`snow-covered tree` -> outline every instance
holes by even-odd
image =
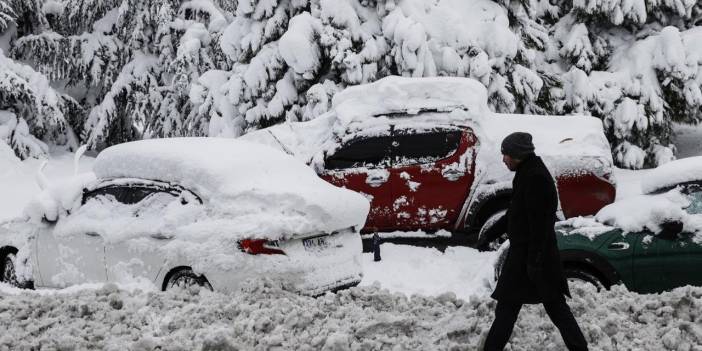
[[[7,2],[6,0],[0,0],[0,32],[6,31],[8,27],[15,22],[15,18],[16,14]]]
[[[5,73],[0,83],[9,93],[1,97],[4,125],[12,124],[25,141],[32,138],[50,143],[87,143],[94,149],[133,139],[178,136],[235,136],[286,120],[310,120],[329,110],[333,95],[347,86],[371,82],[388,75],[472,77],[487,87],[490,107],[497,112],[545,114],[590,114],[603,120],[616,162],[623,167],[637,168],[660,164],[674,158],[672,122],[697,123],[702,119],[702,51],[696,48],[701,39],[702,5],[693,0],[521,0],[517,1],[325,0],[0,0],[0,44],[10,64],[1,72],[14,72],[21,66],[32,70],[33,78],[17,78]],[[45,81],[49,95],[25,88],[23,82]],[[22,157],[37,155],[26,147],[13,148]]]
[[[0,114],[0,127],[3,131],[2,136],[3,141],[10,145],[17,155],[22,158],[44,156],[49,151],[46,142],[56,143],[76,147],[76,140],[67,122],[62,110],[68,110],[74,102],[70,97],[61,95],[51,88],[47,79],[28,66],[16,63],[5,57],[0,48]]]

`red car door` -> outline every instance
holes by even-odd
[[[325,159],[325,169],[321,175],[323,179],[334,185],[356,191],[367,197],[371,203],[370,211],[365,226],[365,231],[369,231],[374,227],[382,231],[395,230],[391,220],[393,199],[388,170],[391,161],[390,150],[392,141],[390,136],[386,136],[366,137],[355,139],[343,145]]]
[[[419,133],[396,126],[393,132],[392,150],[393,164],[389,171],[389,181],[392,187],[393,198],[392,209],[393,217],[389,219],[393,227],[399,230],[435,230],[452,228],[460,212],[474,179],[475,137],[470,130],[455,128],[439,129]]]

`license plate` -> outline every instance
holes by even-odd
[[[323,250],[329,247],[329,243],[326,236],[321,236],[319,237],[315,237],[311,238],[303,239],[303,245],[305,249],[305,250],[312,251],[316,251]]]

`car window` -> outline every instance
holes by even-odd
[[[82,204],[84,204],[90,200],[94,199],[109,198],[116,201],[121,202],[120,200],[122,197],[122,187],[116,186],[106,186],[87,192],[83,195]]]
[[[341,169],[363,167],[369,168],[386,167],[390,166],[390,159],[391,137],[387,136],[380,136],[354,140],[344,145],[325,160],[325,169]]]
[[[415,134],[403,132],[399,132],[393,136],[393,155],[395,165],[406,165],[427,163],[434,162],[452,155],[458,148],[462,133],[456,129],[455,131],[439,131]]]
[[[156,189],[138,186],[111,185],[111,186],[102,187],[86,193],[83,199],[83,204],[93,199],[109,196],[113,197],[115,201],[124,204],[136,204],[149,195],[159,190]]]
[[[151,195],[161,193],[170,195],[170,197],[176,197],[180,194],[180,190],[142,185],[109,185],[87,192],[83,197],[83,204],[93,199],[105,197],[111,197],[116,201],[123,204],[135,204],[140,202]]]
[[[690,205],[686,209],[687,212],[691,214],[702,214],[702,186],[697,185],[693,185],[688,187],[682,192],[687,195],[690,201]]]

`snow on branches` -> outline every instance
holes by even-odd
[[[70,97],[63,97],[52,88],[45,77],[28,66],[14,62],[5,57],[0,48],[0,131],[0,138],[9,145],[20,158],[45,156],[49,150],[44,141],[68,145],[76,148],[76,140],[70,128],[62,111],[66,100],[70,100]]]
[[[488,88],[488,104],[494,112],[548,114],[589,114],[603,119],[617,164],[632,169],[656,165],[674,158],[672,122],[697,123],[702,120],[702,53],[700,49],[702,8],[695,0],[575,0],[571,2],[463,0],[236,0],[0,0],[0,46],[7,54],[6,62],[28,64],[36,76],[46,81],[54,101],[28,88],[28,78],[16,78],[16,70],[3,68],[0,85],[5,93],[0,99],[4,125],[43,142],[67,144],[70,135],[96,149],[133,139],[180,136],[220,136],[233,137],[286,120],[310,120],[328,111],[333,95],[348,86],[372,82],[389,75],[472,77]],[[43,148],[15,147],[15,152],[22,157],[36,155]]]

